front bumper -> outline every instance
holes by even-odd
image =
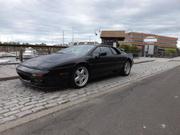
[[[48,71],[42,71],[34,69],[29,68],[22,66],[18,66],[16,70],[18,74],[19,75],[22,82],[28,85],[29,85],[37,87],[54,87],[62,85],[65,80],[69,78],[68,76],[64,74],[62,76],[62,74],[60,75],[54,72],[55,73],[52,73]],[[43,76],[41,77],[36,77],[32,74],[38,73],[40,73],[38,72],[43,73]]]

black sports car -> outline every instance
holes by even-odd
[[[37,57],[26,61],[20,64],[16,69],[18,74],[23,82],[28,83],[32,85],[39,86],[53,86],[61,84],[66,80],[70,81],[73,86],[77,88],[80,88],[85,86],[91,78],[104,75],[106,73],[114,71],[121,74],[126,76],[130,74],[131,68],[133,64],[133,58],[129,55],[119,49],[112,47],[104,45],[79,45],[60,50],[59,52],[53,54],[42,56]]]

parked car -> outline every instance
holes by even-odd
[[[23,59],[30,59],[38,56],[38,54],[36,50],[30,47],[28,48],[26,48],[23,54]]]
[[[23,82],[33,85],[38,86],[54,86],[58,84],[62,84],[64,80],[65,81],[69,81],[74,87],[79,88],[86,86],[89,80],[95,77],[104,75],[105,73],[116,72],[126,76],[130,74],[131,68],[133,64],[133,58],[124,52],[116,48],[104,45],[77,45],[61,50],[56,53],[44,56],[40,56],[26,61],[20,64],[16,69],[18,74]]]

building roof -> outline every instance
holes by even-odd
[[[173,39],[171,40],[178,40],[178,38],[177,37],[167,36],[159,35],[147,33],[134,32],[130,32],[127,34],[134,34],[146,36],[154,36],[158,38],[168,38],[169,40]]]
[[[125,38],[125,31],[102,31],[101,34],[101,38],[111,37],[116,38],[123,38],[121,37]]]

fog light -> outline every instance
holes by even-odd
[[[31,75],[34,77],[36,77],[41,78],[45,75],[42,73],[35,73]]]

